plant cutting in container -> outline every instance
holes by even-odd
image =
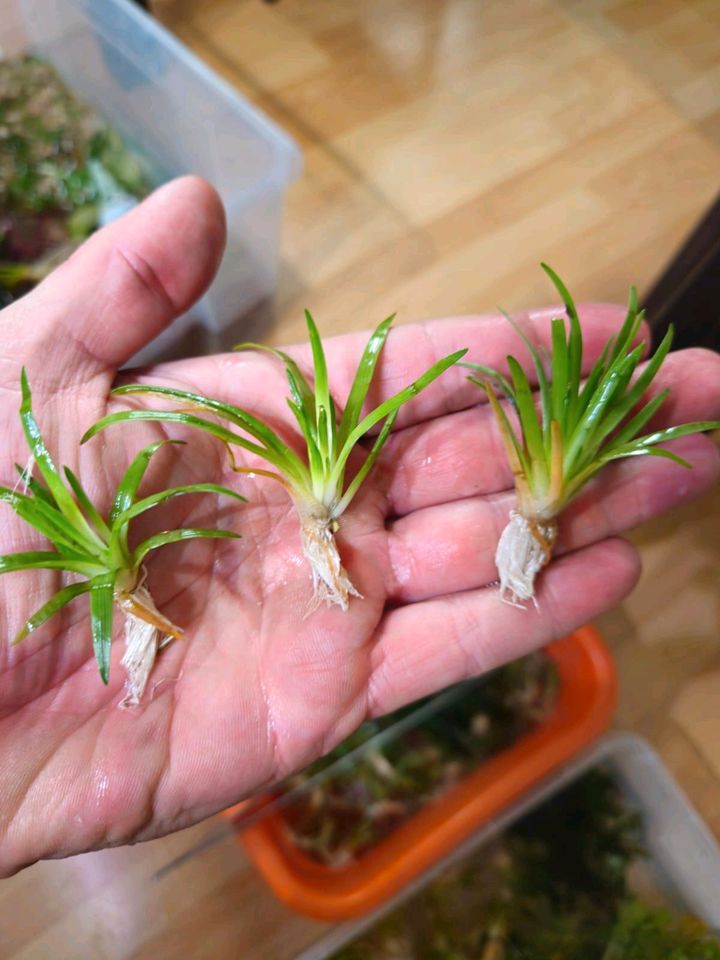
[[[557,678],[553,662],[545,654],[535,653],[499,669],[490,675],[464,682],[453,689],[377,720],[368,721],[333,751],[279,786],[279,796],[286,795],[284,818],[293,842],[318,862],[334,868],[355,861],[443,791],[458,782],[481,763],[511,745],[549,715],[555,703]]]
[[[342,565],[334,535],[340,519],[373,466],[392,429],[400,408],[463,357],[467,350],[456,351],[433,364],[424,374],[363,417],[362,411],[379,358],[391,328],[393,317],[386,319],[374,331],[362,355],[343,412],[339,415],[329,388],[328,370],[320,336],[311,314],[305,313],[313,360],[314,382],[312,386],[291,356],[277,349],[244,343],[237,348],[266,350],[280,359],[285,366],[291,395],[287,402],[298,425],[305,445],[305,461],[286,445],[268,425],[239,407],[184,390],[135,384],[114,389],[115,396],[149,395],[176,400],[193,409],[172,411],[134,410],[107,415],[87,431],[82,443],[112,423],[142,420],[176,422],[203,429],[228,445],[234,470],[270,477],[283,484],[294,501],[299,516],[302,548],[312,570],[313,594],[310,610],[324,601],[347,610],[350,596],[360,596]],[[361,466],[348,482],[346,476],[350,455],[363,437],[379,424],[383,424]],[[234,444],[260,457],[274,468],[270,472],[236,465],[230,449]],[[246,437],[212,420],[197,416],[197,412],[209,414],[243,430]]]
[[[290,907],[314,917],[335,920],[361,915],[386,901],[598,736],[610,721],[615,700],[615,680],[612,660],[597,631],[588,626],[550,645],[538,656],[505,667],[492,676],[468,681],[396,716],[387,729],[380,718],[364,731],[372,738],[364,743],[360,731],[336,755],[317,762],[294,794],[279,792],[227,812],[244,847],[277,896]]]
[[[701,922],[652,903],[632,888],[631,867],[645,859],[639,835],[642,818],[630,808],[610,775],[598,767],[526,816],[497,839],[443,872],[439,878],[332,956],[333,960],[392,960],[400,957],[418,960],[642,960],[720,960],[720,945]]]
[[[527,376],[517,358],[508,356],[509,377],[480,363],[462,363],[476,373],[469,378],[486,392],[497,421],[514,478],[517,502],[497,545],[496,558],[502,597],[515,604],[535,598],[535,577],[549,561],[557,533],[557,517],[586,484],[609,462],[631,456],[650,455],[664,457],[688,468],[691,464],[658,444],[695,433],[717,429],[720,423],[703,421],[642,433],[669,394],[667,388],[649,400],[643,400],[671,347],[673,331],[668,332],[643,370],[638,371],[645,345],[635,343],[643,319],[634,287],[631,291],[626,318],[618,334],[610,338],[586,380],[582,381],[583,336],[576,307],[565,285],[549,266],[542,264],[565,305],[569,329],[562,318],[552,320],[552,346],[549,358],[543,357],[519,327],[515,326],[531,356],[539,389],[539,407]],[[497,396],[496,388],[509,400],[518,419],[515,427]]]
[[[41,280],[101,224],[109,221],[150,191],[141,162],[127,149],[118,133],[70,92],[52,66],[37,57],[25,55],[0,60],[0,123],[3,147],[0,153],[0,306]]]
[[[48,451],[33,413],[27,377],[23,370],[20,418],[31,456],[27,469],[17,468],[26,491],[0,487],[0,501],[8,504],[16,514],[52,542],[54,550],[37,550],[0,556],[0,573],[42,569],[62,571],[80,578],[61,588],[25,622],[13,641],[17,644],[81,594],[89,594],[93,649],[102,681],[108,683],[114,607],[118,607],[125,616],[125,651],[122,661],[127,673],[127,694],[123,705],[134,705],[140,702],[162,639],[180,638],[183,632],[157,609],[145,583],[144,563],[151,552],[165,545],[193,538],[237,538],[234,532],[216,529],[182,528],[155,533],[131,549],[129,545],[129,526],[135,518],[175,496],[199,493],[223,494],[243,502],[244,498],[235,492],[212,483],[192,484],[170,488],[137,500],[139,487],[153,455],[170,441],[159,441],[145,448],[136,456],[119,484],[108,517],[104,518],[92,503],[77,476],[64,466],[64,481]],[[36,464],[41,478],[32,477],[32,464]]]

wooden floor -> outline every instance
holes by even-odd
[[[580,298],[624,299],[630,282],[646,290],[718,190],[720,167],[720,4],[715,0],[503,0],[300,0],[158,0],[157,13],[196,51],[296,137],[305,155],[305,175],[289,192],[277,313],[263,315],[264,335],[274,343],[302,337],[302,307],[310,306],[325,332],[365,328],[396,309],[402,321],[437,315],[542,304],[550,295],[537,263],[548,259]],[[316,936],[322,926],[290,914],[274,901],[218,820],[146,845],[36,866],[0,885],[0,959],[5,960],[108,960],[182,958],[287,960]],[[623,676],[618,725],[647,734],[720,837],[720,589],[720,492],[636,533],[645,561],[644,579],[629,600],[602,620],[601,626],[616,651]],[[206,838],[214,844],[167,869],[178,856]]]

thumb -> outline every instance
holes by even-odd
[[[225,241],[225,216],[219,196],[209,184],[196,177],[185,177],[166,184],[122,218],[96,233],[35,289],[2,312],[3,337],[11,370],[6,363],[2,373],[17,380],[20,365],[40,356],[44,358],[43,381],[46,388],[103,374],[112,377],[117,369],[194,303],[209,286],[221,259]]]

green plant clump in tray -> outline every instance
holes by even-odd
[[[609,772],[596,768],[535,810],[491,844],[482,847],[458,865],[448,868],[437,880],[334,955],[332,960],[720,960],[720,944],[698,920],[643,903],[632,891],[628,878],[631,865],[643,855],[640,839],[641,818],[628,807]]]
[[[114,212],[119,213],[150,191],[142,162],[125,146],[119,134],[68,89],[52,66],[38,57],[26,55],[0,60],[0,305],[25,291],[68,256],[76,246]]]
[[[329,754],[284,783],[281,789],[293,794],[283,816],[294,843],[319,862],[335,868],[354,861],[400,826],[403,822],[496,753],[511,746],[549,714],[556,699],[557,679],[554,664],[545,654],[536,653],[514,662],[486,676],[469,680],[444,693],[365,724]]]

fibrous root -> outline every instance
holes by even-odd
[[[336,524],[322,506],[314,504],[310,506],[298,505],[301,524],[301,540],[304,553],[310,565],[313,579],[313,596],[309,606],[308,613],[312,612],[323,602],[330,606],[335,604],[347,611],[350,596],[361,598],[359,591],[355,588],[341,562],[334,534]]]
[[[497,548],[495,558],[500,580],[500,597],[506,602],[516,606],[535,598],[534,586],[537,575],[549,561],[557,534],[557,524],[554,519],[542,520],[528,518],[515,511],[511,511],[510,520],[501,535]]]
[[[116,601],[125,614],[125,651],[121,662],[126,671],[126,694],[120,704],[121,707],[137,706],[142,698],[158,652],[164,646],[173,639],[182,638],[182,631],[158,611],[148,590],[141,583],[130,592],[120,592],[116,597]]]

